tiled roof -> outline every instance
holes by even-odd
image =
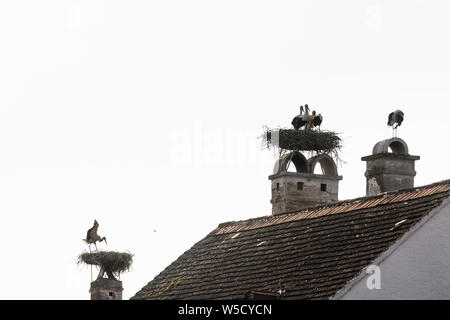
[[[450,195],[450,179],[426,186],[338,202],[330,205],[302,210],[297,212],[221,224],[212,232],[184,253],[136,294],[132,299],[243,299],[249,291],[272,292],[282,292],[281,299],[330,299],[341,289],[428,213]]]

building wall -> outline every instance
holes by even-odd
[[[339,294],[334,298],[339,299],[450,299],[450,199],[446,199],[442,205],[434,210],[409,232],[405,241],[396,248],[391,249],[379,263],[381,279],[381,289],[368,289],[367,284],[368,278],[373,276],[364,271],[362,279],[354,280]]]

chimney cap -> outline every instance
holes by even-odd
[[[408,145],[406,143],[403,139],[395,137],[396,138],[387,139],[379,142],[375,144],[375,145],[372,152],[373,155],[378,154],[389,153],[389,148],[391,148],[393,154],[405,155],[409,155]]]

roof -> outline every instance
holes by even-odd
[[[282,293],[281,299],[330,299],[418,222],[450,196],[450,180],[445,180],[431,185],[338,202],[330,205],[306,209],[291,213],[220,224],[217,228],[183,254],[138,292],[132,299],[242,299],[251,291],[271,293]]]

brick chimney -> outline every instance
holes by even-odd
[[[338,184],[342,177],[337,174],[337,167],[334,161],[330,156],[323,154],[313,157],[307,160],[303,154],[297,151],[292,152],[284,155],[275,163],[274,174],[268,177],[272,181],[271,186],[272,196],[271,200],[272,206],[272,215],[283,213],[296,211],[301,209],[330,203],[338,200]],[[321,165],[323,174],[314,174],[314,169],[318,162]],[[296,172],[287,172],[288,168],[291,161],[295,166]]]
[[[91,282],[90,292],[91,294],[91,300],[122,300],[122,293],[123,289],[121,281],[115,279],[105,278],[97,278],[95,281]]]
[[[415,167],[415,161],[420,159],[420,156],[409,155],[408,147],[405,141],[399,138],[391,138],[379,142],[373,147],[372,155],[362,157],[361,160],[367,162],[367,169],[365,173],[366,179],[366,194],[367,196],[389,191],[393,191],[410,188],[414,188],[414,178],[416,174]]]

